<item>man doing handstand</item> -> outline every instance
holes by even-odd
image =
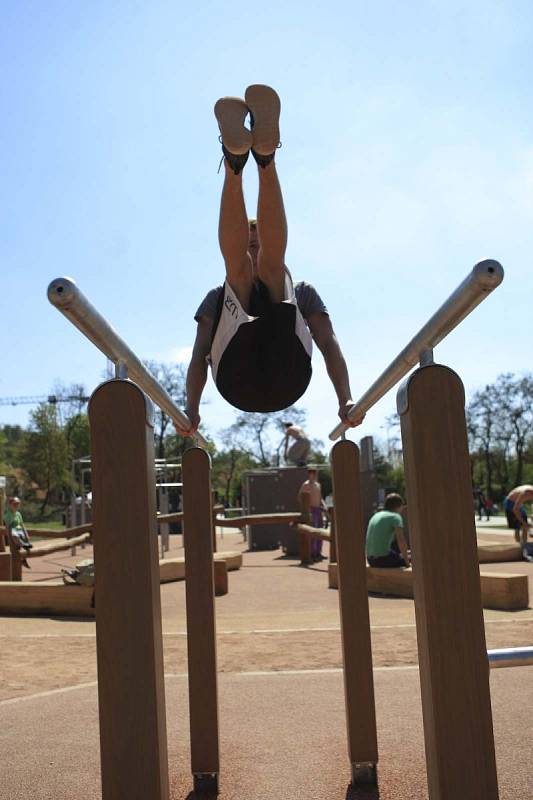
[[[327,310],[315,289],[305,281],[294,284],[285,264],[287,226],[282,195],[274,161],[275,152],[280,143],[279,126],[280,100],[275,91],[264,84],[247,87],[245,98],[225,97],[217,101],[214,109],[221,135],[225,174],[219,218],[219,242],[226,269],[225,284],[209,291],[196,313],[197,333],[187,376],[187,414],[192,427],[178,429],[179,433],[191,435],[199,426],[199,403],[207,378],[207,363],[210,362],[215,383],[222,396],[235,407],[245,411],[268,412],[287,408],[302,396],[310,382],[312,339],[321,351],[339,402],[339,416],[345,424],[352,426],[361,422],[361,417],[351,420],[346,416],[353,406],[346,364],[333,330]],[[258,166],[259,180],[257,220],[248,220],[243,194],[242,172],[251,151]],[[250,114],[250,129],[244,125]]]

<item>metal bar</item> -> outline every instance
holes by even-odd
[[[365,414],[376,403],[419,362],[421,353],[432,349],[440,342],[488,296],[503,280],[504,272],[500,262],[488,258],[476,264],[470,273],[445,302],[356,403],[350,418],[355,418],[361,413]],[[348,428],[340,422],[330,434],[329,438],[334,441]]]
[[[491,669],[507,667],[524,666],[533,666],[533,647],[522,647],[495,649],[487,651],[487,655],[489,663]]]
[[[137,384],[153,401],[163,411],[177,424],[186,427],[190,426],[190,420],[175,404],[170,396],[121,338],[92,305],[73,281],[68,278],[57,278],[50,283],[47,293],[49,301],[60,311],[103,353],[118,367],[119,371],[125,367],[129,378]],[[205,448],[207,443],[203,436],[197,432],[192,437]]]

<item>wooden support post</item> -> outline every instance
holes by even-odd
[[[299,546],[301,565],[307,565],[312,563],[311,555],[312,549],[312,541],[310,537],[300,533],[299,536]],[[311,519],[310,508],[311,498],[309,493],[303,493],[299,495],[299,502],[301,514],[300,521],[304,524],[311,525]]]
[[[369,613],[366,581],[365,541],[362,525],[362,514],[360,490],[359,451],[354,443],[348,440],[339,442],[333,447],[331,456],[338,560],[339,597],[344,670],[344,680],[349,752],[353,783],[377,783],[376,768],[378,756]]]
[[[228,572],[226,560],[214,561],[214,586],[215,596],[222,596],[227,594],[229,589],[228,580]]]
[[[9,536],[9,548],[11,556],[12,581],[22,581],[22,559],[24,556],[14,544],[13,539]]]
[[[486,653],[472,495],[472,487],[464,408],[464,391],[461,381],[453,371],[443,366],[431,365],[415,371],[398,392],[398,408],[400,412],[413,564],[414,588],[429,794],[431,800],[497,800],[498,793],[489,685],[489,669]]]
[[[0,486],[0,526],[4,526],[4,518],[5,498],[4,489]],[[0,552],[5,552],[6,548],[4,538],[5,538],[4,533],[1,529],[0,531]],[[5,535],[7,536],[7,531]]]
[[[169,800],[159,569],[156,528],[153,428],[149,403],[140,389],[128,380],[113,380],[103,384],[94,392],[89,405],[92,463],[94,538],[96,577],[96,628],[102,781],[102,800],[122,800],[126,798],[151,798]]]
[[[330,533],[329,556],[329,563],[336,563],[337,561],[336,533],[335,528],[335,511],[333,506],[328,507],[328,512],[330,520]]]
[[[215,520],[218,513],[214,511],[216,504],[216,494],[215,490],[211,490],[211,498],[212,520],[212,527],[213,549],[213,553],[217,553],[216,528]]]
[[[0,581],[12,581],[12,556],[9,551],[0,552]]]
[[[210,456],[202,449],[195,447],[186,451],[182,459],[186,594],[191,753],[191,769],[193,774],[195,791],[218,791],[219,745],[214,587],[212,502],[210,484]]]

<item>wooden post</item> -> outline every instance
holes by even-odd
[[[11,536],[9,538],[9,544],[11,559],[12,580],[18,582],[22,581],[22,560],[23,556],[15,545],[13,540]]]
[[[10,552],[3,551],[5,552],[0,552],[0,581],[12,581],[12,556]]]
[[[213,548],[213,553],[217,552],[216,524],[215,520],[219,510],[215,510],[215,506],[217,506],[215,494],[215,490],[212,490],[211,495],[212,520],[212,526]]]
[[[303,534],[299,534],[299,545],[301,565],[307,565],[312,563],[311,555],[312,549],[312,541],[311,537]],[[303,493],[299,495],[299,500],[301,515],[300,521],[304,524],[310,525],[311,521],[310,508],[311,498],[309,493]]]
[[[360,490],[359,451],[354,443],[348,440],[339,442],[333,447],[331,455],[338,563],[338,582],[344,669],[344,680],[348,738],[348,747],[353,783],[377,783],[376,768],[378,756],[369,613],[366,577],[365,540],[362,525],[362,514]]]
[[[5,498],[4,489],[0,487],[0,526],[4,526],[4,518]],[[0,530],[0,552],[5,552],[6,550],[5,542],[4,540],[7,535],[7,528],[5,536],[3,532],[4,531]]]
[[[169,800],[159,571],[156,526],[153,432],[149,402],[136,384],[123,380],[112,380],[101,385],[92,396],[89,406],[92,461],[95,566],[96,628],[102,781],[102,800],[122,800],[126,798],[151,798]]]
[[[329,563],[336,563],[337,561],[336,533],[335,528],[335,511],[333,506],[328,507],[328,512],[330,520],[330,533],[329,556]]]
[[[498,796],[489,683],[489,669],[484,631],[470,469],[462,383],[453,370],[432,364],[415,371],[398,392],[398,408],[400,412],[413,564],[414,588],[429,794],[431,800],[497,800]]]
[[[215,596],[222,596],[227,594],[229,589],[227,562],[224,560],[214,562],[214,586]]]
[[[193,774],[195,791],[218,791],[219,747],[214,587],[212,499],[210,485],[210,457],[203,449],[195,447],[186,451],[182,459],[186,594],[190,723],[191,747],[191,769]]]

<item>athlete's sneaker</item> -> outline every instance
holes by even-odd
[[[270,86],[256,84],[248,87],[245,93],[246,104],[250,111],[253,140],[252,153],[259,166],[264,167],[271,162],[280,143],[279,120],[281,103],[279,96]]]
[[[223,153],[231,168],[236,175],[240,173],[246,163],[252,144],[252,133],[244,124],[245,118],[249,112],[246,103],[241,98],[233,97],[224,97],[219,99],[215,105],[214,111],[220,130]]]

